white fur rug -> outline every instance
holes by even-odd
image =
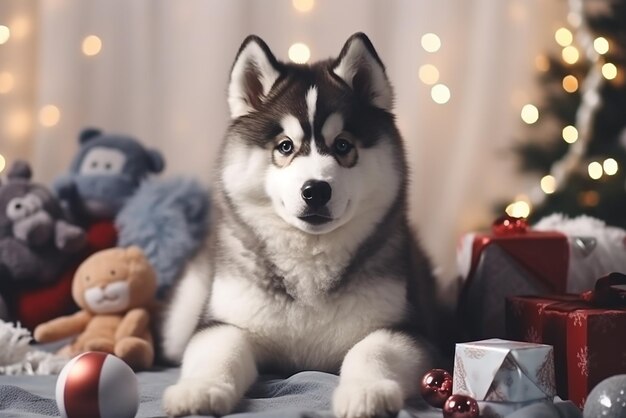
[[[58,374],[69,359],[55,354],[37,349],[30,345],[32,338],[30,332],[18,323],[16,324],[5,322],[0,320],[0,375],[41,375]]]

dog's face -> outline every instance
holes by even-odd
[[[309,66],[286,65],[277,61],[263,41],[251,36],[243,43],[233,67],[229,89],[229,103],[233,120],[227,135],[222,155],[222,184],[227,197],[239,211],[247,212],[257,220],[261,217],[278,217],[288,224],[310,234],[325,234],[364,214],[378,221],[396,199],[403,181],[404,164],[399,136],[391,114],[392,92],[382,63],[366,36],[358,33],[349,39],[337,59],[320,62]]]

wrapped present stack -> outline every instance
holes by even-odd
[[[469,396],[477,400],[482,418],[497,418],[504,417],[517,410],[538,402],[552,403],[555,393],[553,351],[552,346],[496,339],[456,344],[453,380],[453,393]]]
[[[532,228],[522,219],[505,216],[495,221],[490,232],[465,234],[461,239],[457,257],[460,273],[465,280],[459,306],[459,317],[463,320],[466,340],[506,337],[504,314],[506,297],[516,295],[539,295],[562,294],[567,292],[578,293],[592,289],[597,278],[614,271],[626,272],[626,231],[605,225],[602,221],[585,216],[569,219],[559,215],[553,215],[542,220]]]
[[[586,292],[579,296],[571,295],[543,296],[515,296],[507,298],[506,311],[507,333],[511,339],[554,345],[557,392],[560,397],[569,399],[582,409],[588,394],[599,381],[614,375],[626,373],[626,274],[613,273],[598,280],[594,291]]]
[[[596,219],[583,216],[569,220],[558,214],[544,219],[531,228],[524,219],[503,217],[494,222],[491,232],[467,234],[462,238],[458,253],[460,271],[465,280],[458,311],[462,331],[459,341],[500,338],[554,346],[556,392],[561,398],[570,400],[582,408],[589,393],[601,380],[626,371],[626,277],[622,273],[626,273],[626,231],[608,226]]]

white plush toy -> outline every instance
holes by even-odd
[[[609,273],[614,272],[626,273],[626,230],[616,227],[608,226],[601,220],[584,215],[573,218],[569,218],[561,214],[554,214],[541,219],[532,229],[546,231],[558,231],[568,236],[570,250],[567,291],[571,293],[580,293],[593,288],[597,279]]]

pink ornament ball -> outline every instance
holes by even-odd
[[[62,370],[57,380],[56,387],[56,402],[62,418],[80,418],[84,417],[103,418],[132,418],[136,415],[139,405],[138,383],[137,378],[132,370],[124,361],[113,355],[100,352],[87,352],[73,358]]]

